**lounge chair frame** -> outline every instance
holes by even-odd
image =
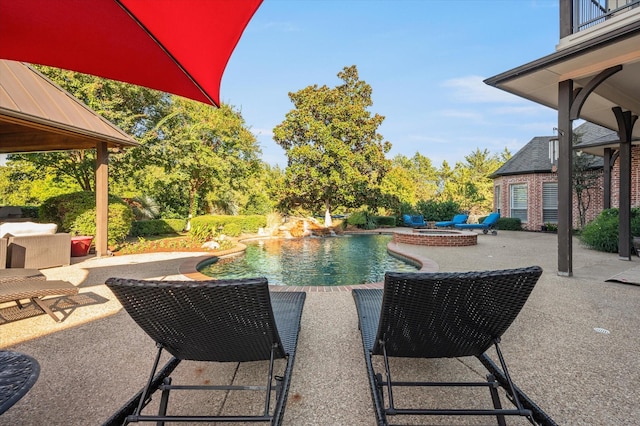
[[[406,415],[443,416],[495,416],[498,425],[505,425],[505,416],[523,416],[535,425],[556,425],[552,419],[513,383],[499,345],[500,337],[517,316],[542,272],[538,266],[511,270],[457,273],[402,273],[388,272],[385,276],[385,289],[358,289],[353,291],[358,314],[367,371],[378,424],[387,426],[389,417]],[[394,381],[389,363],[389,357],[434,358],[464,357],[475,356],[487,370],[487,380],[475,382],[448,382]],[[492,409],[398,408],[393,392],[396,387],[488,387],[493,405]],[[515,409],[503,409],[497,388],[502,388]],[[375,371],[373,359],[377,355],[383,358],[384,372]],[[490,346],[495,347],[500,367],[485,353]]]
[[[118,411],[107,420],[103,425],[120,425],[132,422],[156,422],[159,426],[166,422],[267,422],[279,426],[282,421],[293,367],[302,311],[306,294],[302,292],[269,292],[267,278],[254,278],[237,280],[185,281],[148,281],[111,278],[106,282],[131,316],[156,343],[158,349],[152,369],[145,386]],[[233,416],[213,415],[207,416],[167,415],[170,392],[174,390],[243,391],[264,391],[264,409],[261,415],[243,415]],[[269,360],[269,368],[263,384],[253,386],[172,384],[171,374],[182,360],[233,362]],[[157,415],[147,415],[142,412],[156,391],[162,391]],[[286,364],[281,376],[274,373],[275,359],[286,358]],[[163,350],[174,356],[159,370],[159,363]],[[221,317],[228,318],[228,323],[220,322]],[[275,402],[271,401],[275,391]]]
[[[22,300],[28,299],[37,306],[42,312],[48,314],[55,322],[61,322],[63,318],[58,317],[47,305],[42,298],[49,296],[60,296],[64,297],[71,296],[78,294],[78,288],[69,282],[60,280],[46,280],[45,276],[35,269],[5,269],[0,272],[0,303],[9,302],[15,302],[21,311],[24,307]],[[70,302],[75,303],[72,300],[67,298]]]
[[[481,229],[484,235],[490,233],[495,236],[498,232],[497,223],[500,217],[500,213],[491,213],[484,221],[483,223],[471,224],[464,223],[462,224],[456,224],[454,225],[456,229]]]
[[[461,213],[456,215],[449,221],[443,221],[437,222],[433,225],[437,228],[453,228],[457,224],[465,224],[468,219],[469,214],[465,214]]]

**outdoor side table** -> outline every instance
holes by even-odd
[[[40,367],[37,361],[30,356],[18,352],[8,351],[0,351],[0,414],[4,413],[27,393],[36,381],[39,375]]]

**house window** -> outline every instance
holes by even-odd
[[[528,193],[526,184],[515,184],[510,186],[510,216],[513,218],[519,218],[523,224],[527,222],[527,195]]]
[[[558,184],[549,182],[550,183],[543,183],[543,223],[557,223],[558,217]]]
[[[501,190],[500,192],[501,186],[497,184],[494,188],[494,202],[495,210],[497,213],[501,213]]]

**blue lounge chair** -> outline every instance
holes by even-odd
[[[500,217],[500,213],[492,213],[486,217],[483,223],[473,224],[456,224],[454,228],[461,229],[482,229],[483,233],[486,234],[491,230],[492,235],[497,235],[497,222]]]
[[[424,220],[424,217],[421,215],[409,215],[405,214],[404,216],[403,214],[403,222],[404,226],[413,227],[415,228],[420,227],[426,227],[427,225]]]
[[[465,224],[468,219],[468,215],[466,214],[457,214],[459,215],[455,215],[451,221],[446,221],[436,222],[435,225],[437,227],[453,228],[456,224]]]

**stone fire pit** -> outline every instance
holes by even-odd
[[[457,247],[477,245],[477,233],[468,231],[448,229],[413,229],[415,230],[399,231],[393,232],[393,242],[428,246],[444,246]]]

